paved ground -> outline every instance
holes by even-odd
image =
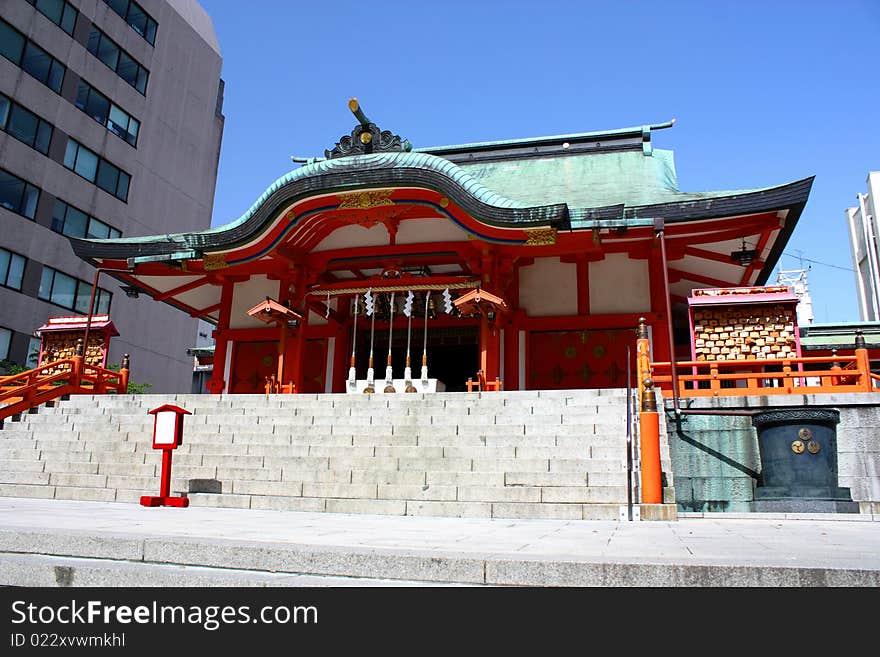
[[[357,515],[207,508],[146,508],[130,504],[10,498],[0,498],[0,586],[381,586],[464,585],[587,586],[880,586],[880,516],[843,514],[691,514],[672,522],[637,522],[481,519]]]

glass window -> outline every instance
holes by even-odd
[[[148,71],[100,30],[93,26],[88,39],[87,49],[96,56],[106,65],[116,72],[119,76],[144,95],[148,76]]]
[[[25,37],[20,33],[4,21],[0,21],[0,54],[10,60],[17,65],[21,65],[21,60],[25,44]]]
[[[51,66],[49,77],[46,83],[49,87],[60,94],[66,69],[61,63],[54,59],[53,58]]]
[[[39,198],[39,189],[29,184],[25,184],[25,190],[24,201],[20,213],[27,217],[33,219],[35,215],[37,203]]]
[[[142,67],[139,67],[137,75],[137,80],[135,84],[135,87],[140,93],[145,95],[146,91],[147,82],[148,76],[148,71]]]
[[[33,145],[36,139],[37,128],[39,123],[37,116],[18,105],[13,105],[7,127],[7,132],[19,140],[29,145]]]
[[[90,116],[103,125],[105,125],[110,111],[110,102],[106,97],[92,89],[85,108],[85,112]]]
[[[7,249],[0,249],[0,285],[6,286],[17,290],[21,289],[22,281],[26,259],[19,255],[6,250]]]
[[[77,12],[66,0],[26,0],[31,4],[39,11],[69,34],[73,35]]]
[[[0,249],[0,284],[5,285],[7,275],[12,254],[8,251],[4,249]]]
[[[127,15],[129,0],[105,0],[105,3],[115,12],[124,19]]]
[[[42,49],[31,42],[27,42],[21,63],[21,67],[31,75],[48,86],[56,92],[60,92],[65,70],[63,66]]]
[[[51,57],[48,53],[31,42],[28,42],[25,49],[21,67],[34,77],[39,80],[44,82],[48,80],[51,63]]]
[[[45,300],[49,300],[51,295],[52,282],[54,277],[54,271],[52,268],[44,266],[41,275],[41,280],[38,294],[38,298]]]
[[[0,205],[14,212],[19,212],[23,198],[25,183],[19,179],[12,176],[4,172],[0,172]]]
[[[147,20],[147,15],[141,7],[135,3],[130,3],[127,19],[128,24],[141,36],[145,36]]]
[[[95,153],[81,145],[73,139],[69,139],[66,149],[64,161],[65,166],[127,203],[128,190],[130,183],[130,175],[120,169],[108,161],[98,157]]]
[[[157,25],[156,21],[148,17],[145,30],[144,37],[151,45],[154,45],[157,29]]]
[[[60,23],[62,17],[64,5],[65,4],[64,0],[29,0],[37,9],[51,20],[57,24]]]
[[[39,189],[4,171],[0,170],[0,206],[33,219],[39,194]]]
[[[136,146],[140,123],[122,109],[113,103],[103,94],[98,91],[85,81],[81,80],[79,86],[75,103],[77,107],[86,113],[132,146]]]
[[[74,169],[78,149],[79,145],[76,141],[69,139],[67,144],[63,163],[66,168]]]
[[[152,45],[154,44],[157,27],[157,23],[144,10],[138,3],[127,0],[104,0],[107,5],[124,20],[139,34]]]
[[[138,137],[140,124],[139,121],[132,117],[131,116],[128,128],[128,133],[126,139],[132,146],[136,146]]]
[[[129,118],[127,114],[115,105],[112,105],[109,110],[109,120],[108,127],[119,135],[124,136],[127,132],[128,128]],[[115,128],[119,131],[113,129]]]
[[[127,202],[129,191],[131,176],[125,172],[120,170],[119,173],[119,177],[117,189],[115,194],[121,201]]]
[[[8,271],[6,279],[6,285],[17,290],[21,289],[26,259],[18,254],[11,254],[11,257]]]
[[[34,145],[35,149],[44,154],[48,154],[50,144],[53,130],[52,126],[44,121],[40,120],[38,127],[36,139]]]
[[[52,126],[44,121],[28,110],[15,103],[11,103],[5,127],[6,131],[17,139],[45,154],[47,153],[52,134]],[[0,128],[4,124],[0,123]]]
[[[77,150],[76,161],[74,167],[74,171],[88,180],[94,182],[97,174],[98,165],[99,159],[97,155],[84,147],[79,146]]]
[[[6,97],[0,94],[0,129],[6,130],[7,122],[11,105],[11,101]]]
[[[9,356],[9,351],[11,343],[12,331],[6,328],[0,327],[0,360],[7,360]]]
[[[119,178],[119,169],[105,160],[100,160],[98,166],[96,184],[103,189],[111,194],[116,195]]]
[[[111,69],[116,70],[119,60],[120,51],[116,45],[104,35],[100,35],[96,55],[101,61]]]
[[[88,314],[89,310],[89,303],[91,299],[91,287],[80,282],[78,286],[74,308],[78,312],[85,314]]]
[[[41,345],[41,339],[36,337],[31,337],[29,341],[28,353],[25,365],[29,370],[37,367],[39,363],[39,357]]]
[[[100,288],[97,293],[95,312],[97,314],[108,314],[110,309],[112,294],[106,290]]]
[[[105,239],[109,237],[110,227],[102,222],[93,219],[89,224],[87,237],[91,239]]]
[[[89,220],[89,216],[83,212],[75,208],[68,206],[64,233],[72,236],[81,237],[85,237],[88,230]]]
[[[65,4],[60,27],[69,34],[72,36],[74,31],[78,12],[70,4],[65,2]]]

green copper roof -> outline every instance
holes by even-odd
[[[205,233],[221,232],[247,221],[275,191],[292,182],[342,169],[350,169],[354,165],[365,170],[382,168],[387,169],[428,168],[443,174],[471,195],[484,203],[498,207],[511,208],[525,208],[530,206],[526,202],[508,198],[488,188],[462,168],[442,158],[424,153],[408,152],[382,153],[316,161],[294,170],[282,176],[272,183],[242,216],[228,224],[211,229]],[[353,190],[358,185],[352,185]]]
[[[588,208],[622,204],[633,206],[671,202],[679,199],[672,151],[655,150],[651,156],[645,156],[639,149],[567,156],[478,163],[461,165],[474,179],[501,194],[532,205],[564,201],[572,208]]]

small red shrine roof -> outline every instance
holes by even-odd
[[[506,311],[509,309],[506,303],[502,298],[480,289],[476,289],[468,292],[455,299],[453,303],[458,310],[464,314],[472,314],[476,312],[481,305],[487,304],[492,309],[499,311]]]
[[[48,319],[47,323],[39,327],[35,332],[37,336],[41,336],[42,332],[55,332],[76,331],[85,330],[88,320],[88,316],[61,316]],[[107,314],[103,315],[93,315],[89,331],[97,329],[107,331],[113,336],[121,335]]]
[[[695,306],[729,304],[799,303],[799,297],[787,286],[753,286],[750,287],[712,288],[694,289],[692,295],[687,300],[689,306]]]
[[[266,299],[248,310],[247,314],[260,320],[267,323],[274,323],[283,319],[291,320],[296,319],[301,320],[303,315],[269,298]]]

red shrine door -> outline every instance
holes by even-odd
[[[236,342],[232,362],[230,393],[243,394],[264,394],[266,378],[276,374],[277,370],[278,346],[278,341],[262,341],[258,342]]]
[[[527,389],[621,388],[626,386],[626,370],[627,344],[631,347],[631,359],[634,364],[634,351],[635,335],[632,329],[601,329],[595,330],[560,331],[539,331],[529,333],[529,344]]]
[[[324,338],[312,338],[304,340],[302,362],[302,380],[297,392],[306,393],[324,393],[327,358],[328,341]]]

